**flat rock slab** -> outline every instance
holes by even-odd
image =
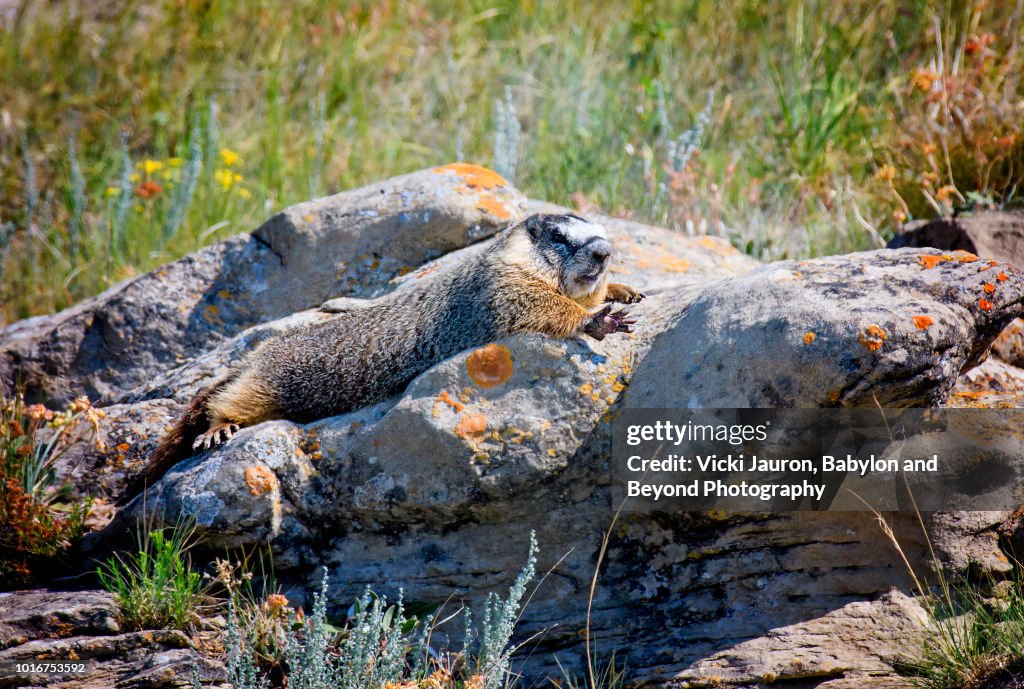
[[[710,286],[654,344],[632,379],[627,402],[630,406],[660,408],[741,407],[928,406],[945,401],[961,372],[979,363],[991,341],[1022,311],[1024,280],[1016,269],[963,252],[943,253],[929,248],[875,251],[805,261],[772,263],[736,278]]]
[[[0,668],[13,670],[14,664],[43,663],[82,664],[83,672],[30,674],[9,672],[0,673],[0,687],[49,687],[57,689],[108,689],[115,686],[130,689],[171,689],[190,687],[194,670],[205,687],[226,679],[224,666],[199,654],[183,632],[168,630],[122,632],[117,619],[117,609],[113,597],[105,591],[59,591],[35,590],[0,593]]]

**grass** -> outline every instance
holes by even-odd
[[[935,573],[934,584],[919,575],[909,561],[892,527],[879,512],[874,512],[881,529],[901,558],[917,589],[917,599],[927,616],[928,622],[919,654],[896,662],[896,669],[911,678],[914,685],[923,689],[1000,689],[1019,686],[1019,678],[1024,676],[1024,585],[1021,563],[1015,561],[1009,577],[998,577],[992,573],[956,578],[948,574],[936,556],[920,512],[915,512],[930,552],[930,567]]]
[[[23,2],[0,22],[0,317],[8,321],[59,309],[119,281],[228,235],[252,229],[277,209],[308,198],[457,159],[499,167],[528,195],[695,232],[721,234],[749,253],[768,259],[833,253],[875,246],[901,219],[1014,200],[1024,163],[1024,144],[1015,137],[1021,91],[1020,8],[1010,3],[785,0],[778,3],[515,2],[501,1],[355,2],[342,8],[319,0],[294,3],[184,0],[120,0],[112,4]]]
[[[198,607],[205,599],[202,589],[201,575],[192,569],[187,553],[191,530],[180,526],[169,530],[169,535],[162,530],[142,531],[138,534],[138,550],[123,557],[118,555],[111,558],[96,570],[101,586],[114,595],[123,625],[129,630],[139,630],[168,628],[189,630],[198,618]]]

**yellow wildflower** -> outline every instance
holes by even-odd
[[[224,190],[229,190],[236,184],[243,180],[243,176],[228,169],[219,169],[214,172],[214,180],[221,185]]]
[[[238,193],[241,198],[248,200],[252,198],[251,192],[247,189],[243,187],[238,187]]]
[[[115,186],[108,186],[104,191],[104,196],[109,197],[117,195],[120,193],[120,189]]]
[[[173,168],[179,168],[182,164],[183,160],[179,157],[172,157],[167,160],[168,167]]]
[[[226,167],[233,167],[242,163],[240,156],[235,152],[227,148],[222,148],[219,152],[221,160]]]
[[[144,171],[147,176],[164,168],[164,163],[160,161],[149,159],[142,161],[137,164],[137,169]]]

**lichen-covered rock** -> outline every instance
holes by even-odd
[[[393,276],[491,234],[522,215],[526,200],[499,175],[478,166],[456,164],[429,169],[298,205],[279,212],[253,233],[236,236],[151,272],[129,280],[56,315],[29,319],[0,330],[0,384],[9,392],[19,376],[30,400],[61,404],[80,394],[108,403],[148,381],[154,372],[171,369],[247,328],[315,305],[332,296],[373,294]]]
[[[644,407],[737,407],[930,406],[946,399],[961,372],[979,363],[996,334],[1022,311],[1024,280],[1016,270],[965,252],[905,249],[896,251],[879,251],[767,265],[740,277],[711,285],[658,339],[636,372],[629,391],[629,405]],[[995,282],[996,272],[1007,279]]]
[[[976,214],[961,215],[956,217],[914,221],[904,225],[888,244],[888,248],[934,248],[952,251],[961,250],[1024,267],[1024,212],[985,212]]]
[[[918,652],[923,619],[905,561],[924,572],[933,552],[953,571],[1006,569],[996,536],[1005,514],[933,515],[925,520],[931,547],[915,514],[886,517],[902,556],[871,513],[724,514],[683,513],[619,514],[611,498],[609,462],[611,421],[622,406],[795,406],[936,404],[946,398],[963,370],[977,364],[1002,325],[1021,314],[1024,286],[1017,272],[965,254],[918,250],[876,252],[759,267],[719,238],[686,236],[626,221],[593,217],[607,226],[616,254],[612,275],[650,295],[633,309],[639,324],[633,336],[555,341],[525,334],[459,354],[418,376],[401,395],[366,409],[305,425],[279,420],[241,430],[229,444],[178,464],[89,544],[94,555],[145,520],[192,519],[207,549],[270,543],[278,579],[295,590],[318,588],[320,564],[329,568],[332,613],[341,613],[365,586],[393,596],[401,586],[408,602],[437,604],[457,594],[471,607],[507,587],[524,561],[531,529],[542,547],[538,570],[549,573],[521,615],[517,639],[532,639],[515,663],[528,682],[561,675],[557,662],[578,671],[583,663],[585,629],[604,660],[612,653],[629,668],[629,680],[672,687],[759,686],[782,682],[831,688],[907,686],[892,669],[898,659]],[[306,213],[290,212],[260,238],[289,256],[296,275],[279,274],[282,310],[254,312],[214,338],[205,338],[173,360],[150,360],[110,390],[103,440],[115,452],[88,466],[108,489],[125,479],[181,404],[269,334],[326,317],[315,309],[289,314],[329,298],[363,297],[429,278],[445,263],[472,259],[479,246],[457,249],[434,237],[447,254],[385,282],[361,272],[350,283],[330,282],[328,293],[302,273],[326,275],[328,236],[303,226]],[[424,263],[426,248],[390,235],[404,264]],[[434,175],[461,175],[469,192],[489,183],[487,174],[446,168]],[[334,257],[373,237],[361,234],[330,250]],[[486,198],[473,207],[490,218],[504,215]],[[88,378],[60,373],[70,395]],[[1006,278],[987,291],[988,277],[1005,270]],[[562,211],[547,204],[529,203],[527,211]],[[172,302],[174,282],[159,299]],[[597,562],[607,532],[607,554]],[[405,225],[415,235],[424,224]]]

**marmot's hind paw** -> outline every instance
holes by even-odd
[[[240,428],[238,424],[224,422],[214,425],[208,430],[197,437],[193,444],[193,450],[197,450],[202,449],[206,450],[223,444],[230,440],[233,436]]]
[[[619,332],[632,333],[637,320],[632,317],[627,309],[622,309],[612,312],[610,306],[606,306],[599,312],[593,315],[584,328],[584,333],[599,341],[604,339],[606,335]]]
[[[647,295],[632,287],[621,283],[610,283],[607,288],[605,301],[629,304],[637,303],[644,299]]]

